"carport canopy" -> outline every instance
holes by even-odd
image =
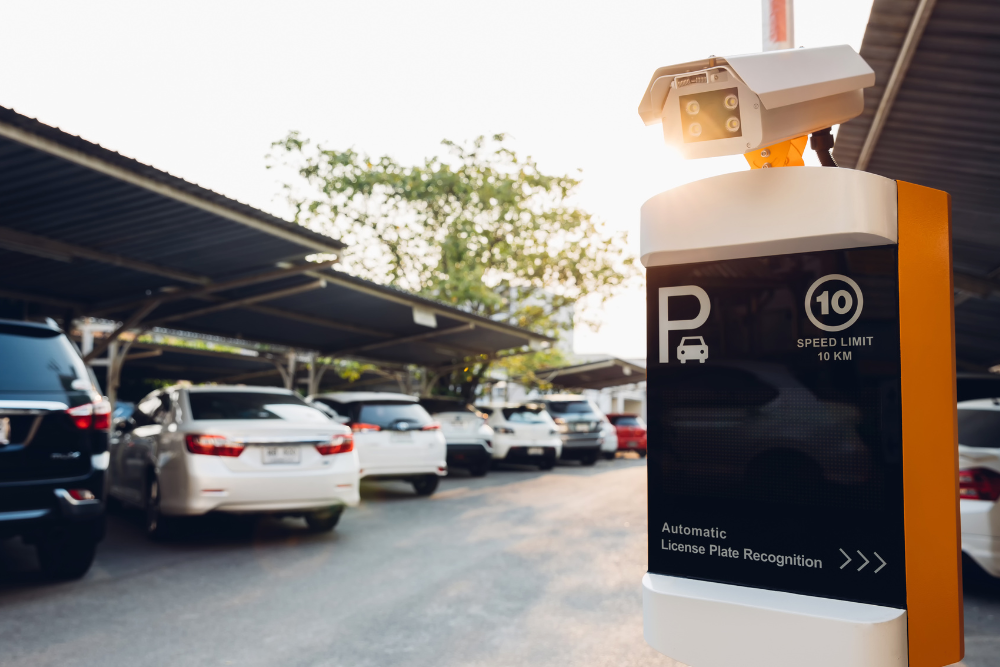
[[[472,355],[491,355],[551,343],[551,338],[331,269],[343,243],[228,198],[0,106],[0,316],[53,317],[67,325],[75,317],[95,317],[120,323],[110,335],[96,341],[87,358],[97,359],[121,333],[162,327],[254,342],[259,347],[274,346],[332,356],[433,367],[447,366]]]
[[[565,389],[600,389],[638,383],[646,381],[646,369],[642,366],[617,358],[603,360],[571,366],[537,371],[534,375],[539,379]]]
[[[958,369],[980,373],[1000,363],[1000,199],[1000,133],[996,130],[1000,113],[1000,4],[993,0],[874,0],[860,53],[876,73],[876,86],[866,89],[864,114],[840,127],[834,153],[839,165],[946,191],[952,196],[952,247],[954,266],[956,350]]]

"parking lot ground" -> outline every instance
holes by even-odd
[[[215,516],[189,522],[180,536],[164,545],[150,542],[141,535],[137,516],[114,514],[93,570],[81,581],[51,585],[35,574],[34,552],[12,540],[0,546],[0,664],[7,666],[98,665],[105,667],[144,665],[416,666],[571,665],[648,666],[677,664],[649,648],[642,639],[640,579],[645,569],[645,460],[619,459],[589,468],[565,464],[546,474],[529,468],[507,468],[476,479],[457,471],[432,498],[417,498],[405,483],[364,484],[362,506],[347,513],[333,534],[312,534],[297,520],[250,522]],[[967,667],[1000,667],[1000,587],[970,582],[966,585]]]
[[[333,534],[311,534],[299,520],[263,521],[256,526],[219,516],[190,522],[179,538],[165,544],[150,543],[141,534],[137,517],[114,515],[93,570],[82,581],[50,585],[35,574],[34,552],[11,540],[0,551],[0,643],[5,667],[54,665],[151,666],[160,665],[341,665],[348,666],[437,665],[670,665],[674,663],[649,648],[642,639],[640,579],[645,569],[645,461],[619,458],[587,469],[572,463],[545,474],[529,468],[496,470],[483,479],[456,473],[430,498],[418,498],[406,483],[365,484],[361,507],[347,512]]]

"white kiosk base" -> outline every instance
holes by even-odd
[[[906,610],[647,573],[643,578],[644,639],[656,650],[683,663],[697,667],[904,667],[908,664]]]

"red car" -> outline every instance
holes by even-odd
[[[647,448],[647,436],[646,425],[640,416],[632,414],[608,414],[608,418],[616,428],[618,439],[618,451],[637,451],[640,457],[645,457]]]

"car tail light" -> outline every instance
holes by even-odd
[[[323,456],[351,452],[354,446],[352,435],[339,435],[333,435],[329,444],[320,445],[316,445],[317,451]]]
[[[186,445],[188,450],[192,453],[197,454],[214,456],[237,457],[241,455],[244,449],[242,444],[229,442],[225,436],[215,435],[206,435],[190,434],[185,436]]]
[[[109,401],[103,399],[101,400],[72,408],[66,411],[69,415],[78,429],[84,430],[88,430],[92,428],[96,430],[109,430],[111,426],[111,406]]]
[[[423,431],[440,430],[440,424],[435,422],[422,426],[421,430]]]
[[[96,498],[94,493],[87,489],[71,489],[67,492],[73,499],[78,501],[93,500]]]
[[[381,427],[377,425],[362,423],[354,422],[349,424],[352,432],[375,431],[380,431]]]
[[[960,497],[966,499],[974,499],[996,501],[1000,496],[1000,473],[989,469],[981,468],[959,470],[959,479]]]

